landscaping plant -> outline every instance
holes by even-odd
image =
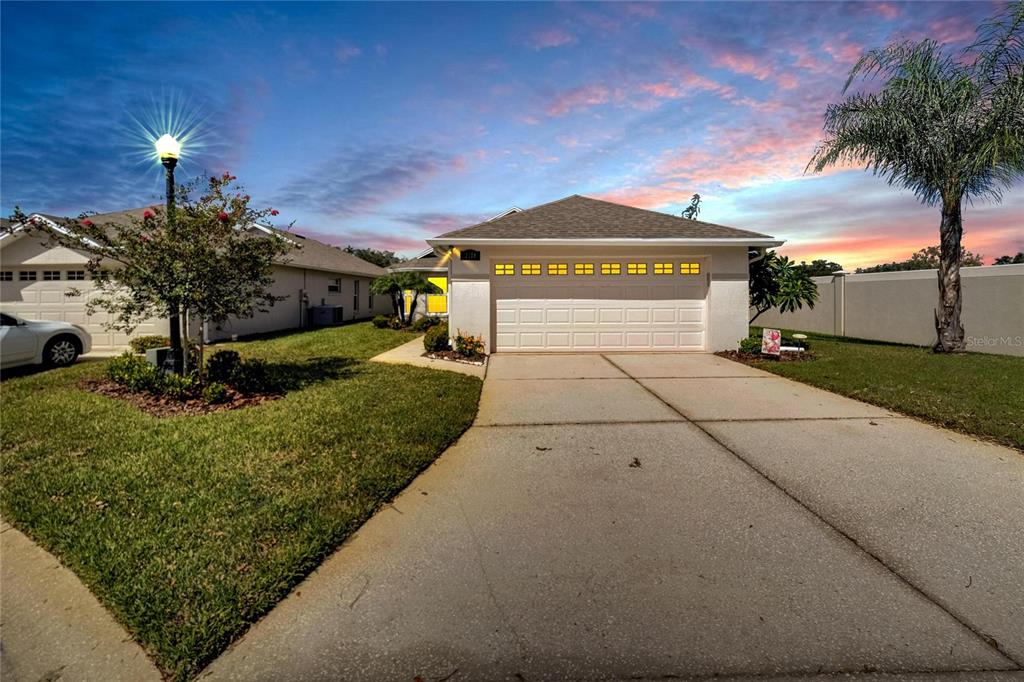
[[[883,77],[882,87],[849,95],[843,103],[829,105],[824,115],[825,136],[807,167],[819,172],[833,165],[862,165],[893,185],[912,190],[925,205],[941,207],[938,277],[939,302],[935,312],[936,342],[933,349],[942,353],[966,350],[961,314],[962,203],[979,198],[1001,200],[1001,192],[1024,174],[1024,3],[1013,2],[979,28],[977,41],[957,54],[933,39],[898,42],[866,53],[853,67],[842,92],[847,93],[854,81]]]
[[[465,333],[460,330],[457,334],[454,340],[454,348],[457,353],[468,358],[476,358],[484,355],[484,343],[482,337],[470,335]]]
[[[392,303],[395,317],[400,320],[401,327],[408,326],[414,317],[417,305],[417,299],[420,294],[442,294],[442,290],[419,274],[414,272],[389,273],[372,281],[370,291],[375,295],[385,295],[389,297]],[[411,291],[412,295],[408,312],[406,311],[404,303],[404,294]]]
[[[130,339],[129,346],[135,353],[144,354],[148,350],[157,348],[170,347],[170,341],[169,337],[158,335],[145,335]]]
[[[391,321],[392,317],[385,315],[376,315],[372,320],[373,326],[379,329],[389,328]]]
[[[449,330],[446,322],[441,323],[432,327],[427,331],[424,337],[424,346],[426,351],[431,352],[442,352],[450,349]]]
[[[805,303],[812,310],[818,296],[817,287],[806,269],[797,266],[785,256],[779,256],[773,251],[769,251],[760,259],[750,264],[748,285],[750,304],[756,311],[750,322],[772,308],[777,308],[783,313],[802,308]]]

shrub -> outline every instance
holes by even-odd
[[[268,364],[264,360],[253,359],[240,363],[229,384],[241,393],[249,395],[257,393],[272,392],[273,390]]]
[[[484,354],[484,343],[482,337],[469,335],[464,333],[460,330],[455,338],[455,351],[461,355],[468,357],[476,357]]]
[[[762,342],[760,338],[753,337],[749,337],[742,340],[739,345],[739,352],[744,353],[760,353]]]
[[[166,374],[162,374],[161,381],[159,387],[159,392],[166,396],[174,399],[181,400],[191,397],[199,386],[199,382],[196,376],[191,374],[186,375]]]
[[[232,384],[241,364],[241,359],[239,353],[233,350],[219,350],[211,355],[206,364],[206,372],[208,381],[228,384]]]
[[[423,316],[414,321],[411,326],[411,330],[418,332],[425,331],[445,321],[443,318],[432,316]]]
[[[426,351],[431,352],[441,352],[450,349],[448,325],[444,322],[431,327],[426,333],[424,337],[424,346]]]
[[[401,330],[403,327],[401,320],[397,317],[391,317],[388,325],[390,329],[397,330]]]
[[[170,343],[169,337],[157,335],[143,335],[130,340],[129,345],[133,352],[140,354],[144,354],[147,350],[156,348],[169,347]]]
[[[163,375],[157,368],[150,364],[141,356],[127,352],[110,360],[106,368],[106,375],[112,381],[133,391],[140,391],[154,393],[161,393]]]
[[[391,316],[383,315],[377,315],[372,319],[372,323],[374,327],[381,329],[389,327],[391,322],[392,318]]]
[[[203,389],[202,396],[203,400],[208,404],[221,404],[227,402],[230,396],[229,389],[225,384],[218,382],[211,382]]]

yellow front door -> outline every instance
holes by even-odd
[[[434,277],[428,277],[428,281],[440,288],[443,294],[431,295],[427,296],[427,313],[439,314],[448,313],[447,301],[448,281],[446,276],[436,276]]]

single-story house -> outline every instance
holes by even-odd
[[[446,276],[446,306],[450,331],[482,336],[488,352],[674,351],[715,351],[734,348],[748,333],[748,279],[750,252],[780,246],[783,242],[765,234],[693,220],[581,196],[576,195],[525,210],[513,209],[491,219],[426,240],[434,249],[434,257],[423,256],[404,265],[408,269],[419,269],[429,277]]]
[[[337,306],[337,321],[365,319],[392,311],[388,297],[372,296],[369,284],[386,271],[339,248],[294,233],[256,225],[248,228],[255,237],[287,239],[295,247],[274,268],[273,294],[287,298],[251,318],[233,318],[220,325],[210,325],[202,330],[207,341],[308,326],[310,306]],[[44,238],[29,234],[19,226],[9,226],[0,236],[0,309],[30,319],[60,320],[78,324],[91,333],[94,350],[117,350],[126,347],[131,337],[152,334],[167,335],[168,321],[154,318],[141,323],[130,336],[107,328],[108,315],[101,311],[86,315],[86,304],[94,290],[85,266],[90,257],[87,252],[46,243]],[[129,220],[131,216],[141,218],[144,208],[92,216],[96,224]],[[42,214],[32,216],[55,225],[59,218]],[[82,293],[76,296],[66,295],[73,289]]]

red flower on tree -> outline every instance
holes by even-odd
[[[86,227],[91,227],[95,224],[89,219],[85,219],[82,221],[82,225]]]
[[[271,209],[270,213],[272,216],[276,216],[279,215],[279,211],[275,209]]]
[[[221,211],[218,216],[218,219],[223,222],[224,222],[228,221],[229,217],[228,213]]]
[[[143,214],[143,219],[146,220],[153,218],[154,216],[153,212],[149,210],[145,210]]]

